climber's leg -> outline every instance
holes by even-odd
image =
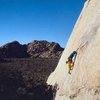
[[[74,66],[74,62],[71,62],[71,70],[72,70]]]
[[[71,62],[68,62],[68,73],[71,74],[70,72],[71,68]]]

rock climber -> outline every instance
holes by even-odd
[[[68,64],[68,73],[71,74],[70,71],[73,69],[75,60],[77,55],[77,51],[73,51],[68,58],[68,61],[67,59],[66,64]]]

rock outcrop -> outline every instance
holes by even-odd
[[[36,40],[28,44],[28,51],[27,49],[28,54],[32,57],[33,57],[37,58],[35,57],[44,58],[57,58],[61,56],[62,52],[64,49],[60,47],[60,45],[58,43],[52,42],[51,43],[46,41],[38,41]]]
[[[19,58],[28,57],[27,50],[27,45],[22,45],[17,41],[13,41],[11,42],[6,44],[1,47],[0,48],[0,57],[5,58]]]
[[[100,55],[99,57],[100,49],[100,0],[87,0],[85,3],[84,7],[78,19],[69,40],[65,49],[58,64],[56,69],[55,70],[49,77],[47,81],[47,83],[53,85],[58,84],[58,89],[56,95],[55,100],[100,100]],[[74,68],[71,73],[71,74],[72,75],[68,74],[68,69],[66,63],[66,61],[68,57],[75,49],[79,48],[77,54],[78,52],[75,63]]]
[[[38,41],[36,40],[32,42],[27,44],[28,45],[21,45],[19,42],[15,41],[11,42],[6,44],[1,47],[0,48],[0,57],[5,58],[24,58],[28,57],[37,58],[60,58],[61,55],[63,50],[65,49],[61,48],[59,44],[54,42],[50,42],[52,43],[45,41]]]

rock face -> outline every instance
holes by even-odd
[[[19,42],[15,41],[8,43],[5,45],[1,47],[0,48],[0,57],[5,58],[24,58],[29,57],[38,58],[36,57],[43,58],[59,58],[61,56],[62,52],[64,49],[60,47],[60,45],[58,43],[52,42],[51,43],[46,41],[38,41],[36,40],[26,45],[21,45]]]
[[[47,81],[47,83],[52,85],[57,84],[59,89],[56,94],[55,100],[100,100],[100,55],[99,57],[100,49],[100,0],[87,0],[85,3],[84,7],[78,19],[69,40],[65,49],[58,64],[56,69],[55,70],[49,77]],[[75,49],[79,48],[77,54],[78,52],[75,63],[74,68],[71,72],[71,76],[69,73],[68,75],[68,69],[66,63],[66,61],[68,57]]]
[[[51,43],[46,41],[38,41],[36,40],[28,44],[28,51],[27,49],[28,54],[32,57],[46,58],[55,58],[60,57],[62,52],[64,49],[60,47],[60,45],[58,43],[52,42]]]

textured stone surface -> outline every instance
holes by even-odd
[[[24,58],[28,57],[37,58],[60,58],[61,55],[64,49],[61,47],[60,46],[58,43],[45,41],[45,40],[40,41],[34,40],[33,42],[26,44],[28,45],[23,45],[16,41],[11,42],[6,44],[1,47],[0,48],[0,57],[5,58]]]
[[[84,7],[77,21],[72,33],[65,49],[59,62],[57,67],[54,72],[50,75],[47,81],[47,83],[53,85],[57,82],[58,86],[59,90],[58,90],[56,95],[55,100],[100,100],[100,55],[99,57],[100,49],[100,0],[87,0],[85,3]],[[67,58],[70,54],[72,52],[77,49],[78,48],[79,48],[75,63],[74,68],[71,73],[71,75],[68,74],[68,69],[66,63]]]
[[[27,51],[30,56],[33,57],[38,58],[36,57],[43,58],[57,58],[61,56],[62,52],[64,49],[61,47],[60,46],[58,43],[53,42],[49,42],[45,40],[40,41],[34,40],[33,42],[29,43],[27,47],[29,49]]]

